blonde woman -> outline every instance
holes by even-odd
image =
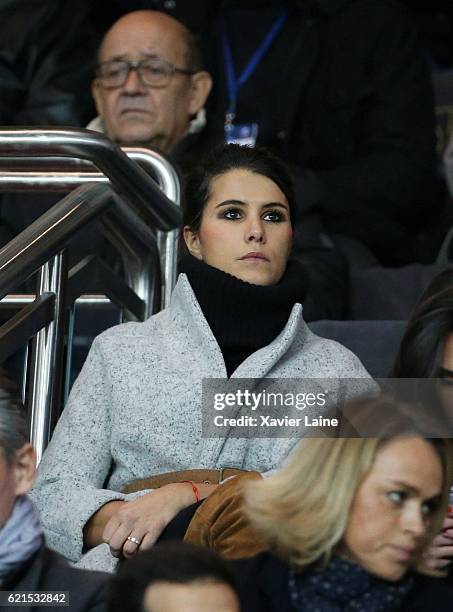
[[[439,528],[447,506],[451,471],[447,465],[447,447],[445,441],[424,439],[411,424],[402,434],[398,427],[381,438],[305,439],[284,469],[266,480],[247,485],[246,507],[253,526],[267,541],[270,551],[244,561],[237,561],[242,588],[243,610],[262,612],[300,610],[311,612],[363,611],[372,612],[431,610],[452,610],[453,589],[438,579],[416,573],[415,568],[426,546]],[[372,399],[363,407],[372,410],[392,408],[392,402]]]

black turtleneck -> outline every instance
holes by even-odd
[[[187,254],[180,262],[180,271],[186,273],[205,317],[221,349],[225,361],[228,377],[252,353],[270,343],[284,328],[294,304],[303,301],[307,286],[305,274],[301,266],[295,262],[290,262],[284,275],[278,284],[269,286],[260,286],[245,282],[205,263]]]

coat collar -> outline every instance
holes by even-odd
[[[252,354],[235,370],[231,378],[262,378],[266,376],[274,365],[289,349],[297,337],[301,334],[304,340],[309,332],[302,316],[302,308],[300,304],[295,303],[286,324],[280,333],[271,343]],[[199,345],[207,348],[213,359],[213,370],[222,370],[222,377],[226,377],[226,368],[220,348],[205,318],[187,277],[184,273],[179,275],[178,281],[173,292],[170,307],[170,311],[181,313],[191,328]],[[212,376],[217,376],[213,371]]]

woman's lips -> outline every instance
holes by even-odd
[[[406,562],[410,561],[414,556],[416,549],[411,547],[402,547],[394,545],[390,545],[391,549],[399,561]]]
[[[239,258],[241,260],[249,260],[269,262],[269,260],[263,253],[257,252],[250,252]]]

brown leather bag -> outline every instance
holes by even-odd
[[[267,549],[267,546],[262,538],[249,523],[243,509],[243,488],[248,481],[261,479],[261,475],[257,472],[247,472],[230,479],[218,487],[199,507],[195,513],[186,531],[184,541],[210,548],[225,558],[230,559],[238,559],[255,555]]]

